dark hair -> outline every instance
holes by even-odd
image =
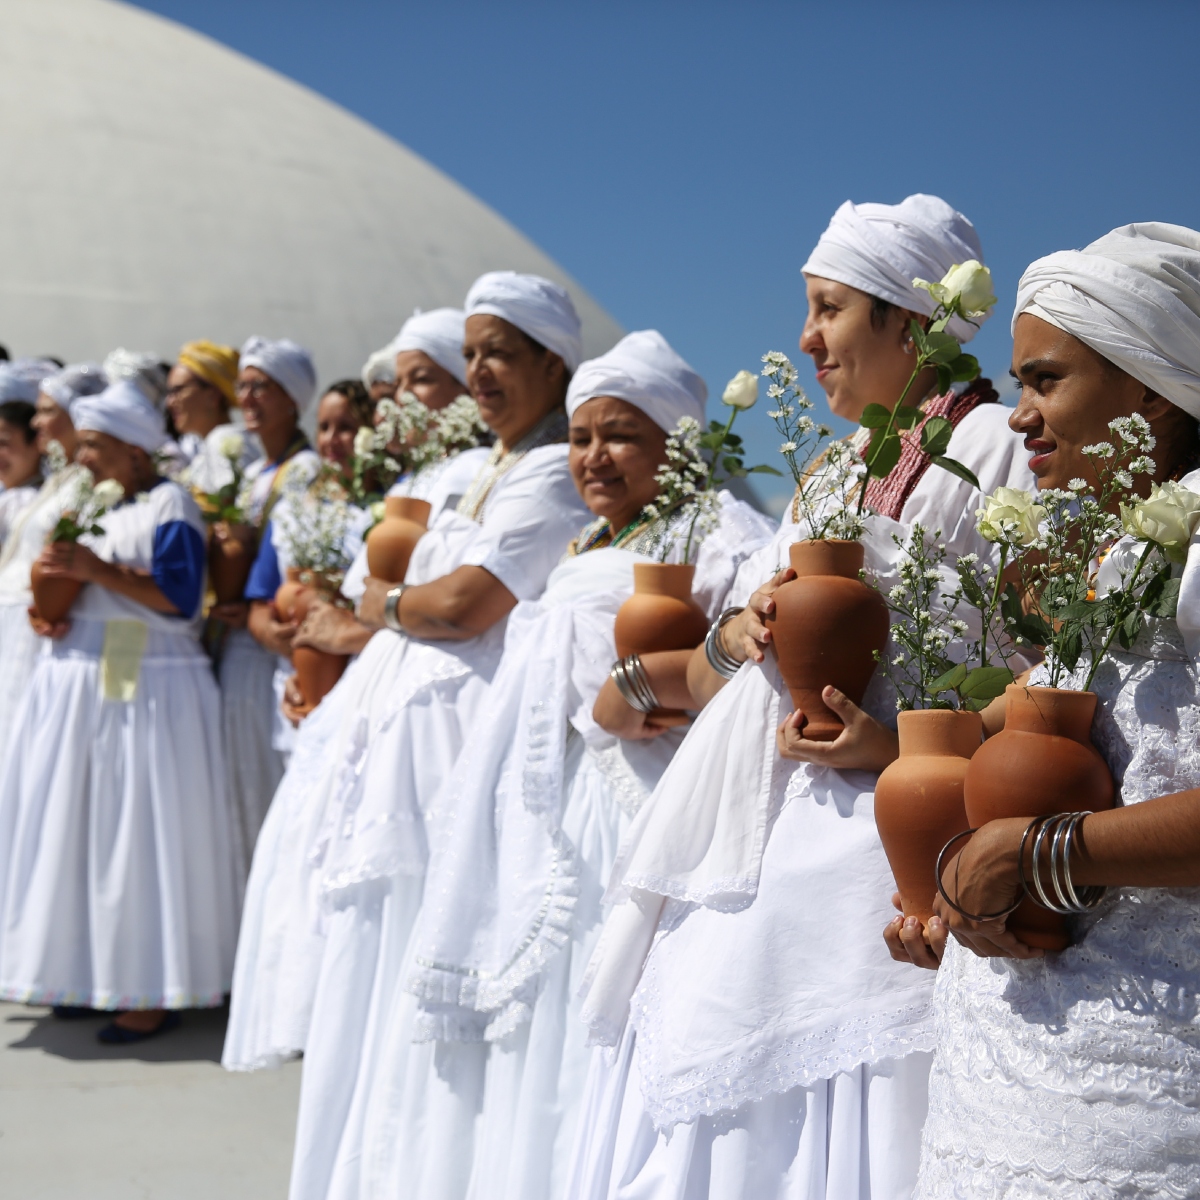
[[[345,398],[349,403],[360,424],[364,426],[372,424],[375,404],[365,386],[358,379],[345,379],[333,383],[324,389],[322,396],[335,393]]]
[[[0,361],[9,361],[10,356],[6,346],[0,343]]]
[[[897,309],[896,305],[879,297],[871,296],[871,302],[870,321],[873,328],[882,329],[890,318],[891,313]]]
[[[36,411],[35,406],[26,401],[18,400],[11,400],[0,403],[0,420],[21,431],[27,444],[31,444],[35,441],[36,433],[32,426],[32,421]]]

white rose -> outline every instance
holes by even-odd
[[[1150,496],[1130,506],[1122,503],[1120,508],[1122,524],[1126,532],[1140,540],[1152,542],[1161,547],[1169,558],[1177,562],[1184,562],[1188,544],[1200,521],[1200,496],[1172,480],[1152,488]]]
[[[1037,503],[1033,494],[1021,489],[1001,487],[985,499],[983,508],[977,510],[977,531],[987,540],[994,543],[1002,542],[1020,546],[1028,546],[1036,540],[1041,522],[1046,518],[1046,509]]]
[[[376,435],[374,429],[364,426],[357,431],[354,441],[354,454],[360,458],[368,456],[375,448]]]
[[[758,377],[747,370],[740,370],[727,384],[722,396],[722,403],[727,406],[744,410],[753,406],[756,402],[758,394]]]
[[[239,460],[243,452],[243,439],[238,433],[227,433],[220,440],[218,446],[219,453],[224,457],[230,460]]]
[[[109,479],[96,484],[93,490],[93,498],[96,504],[106,509],[110,508],[121,500],[125,493],[123,486],[115,480]]]
[[[938,284],[920,279],[913,279],[913,286],[926,291],[940,304],[950,308],[957,299],[960,311],[972,317],[983,316],[996,302],[991,274],[988,268],[973,258],[961,264],[954,264]]]

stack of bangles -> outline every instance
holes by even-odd
[[[738,607],[731,607],[723,610],[709,630],[704,643],[706,659],[714,671],[726,679],[732,679],[738,672],[742,664],[731,656],[725,646],[722,631],[723,627],[743,610]]]
[[[1039,906],[1062,915],[1083,914],[1097,907],[1106,893],[1107,887],[1096,885],[1075,887],[1071,875],[1071,856],[1080,824],[1092,812],[1084,811],[1046,815],[1033,819],[1023,833],[1018,856],[1018,871],[1021,889],[1014,903],[1001,912],[982,914],[970,913],[955,902],[947,893],[941,881],[947,854],[956,843],[974,833],[975,829],[964,831],[948,841],[939,855],[936,870],[937,889],[943,900],[959,914],[976,923],[996,920],[1011,914],[1027,895]],[[1026,850],[1032,838],[1030,879],[1027,875],[1025,867]]]
[[[630,707],[641,713],[646,714],[660,708],[660,704],[650,684],[640,657],[636,653],[617,660],[613,665],[610,676],[622,697]]]
[[[401,583],[389,589],[385,597],[383,619],[385,627],[394,632],[403,634],[404,631],[399,619],[399,606],[400,600],[405,590],[412,585]]]

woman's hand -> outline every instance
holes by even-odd
[[[884,929],[884,938],[892,958],[897,961],[909,963],[922,968],[936,970],[940,965],[949,931],[944,922],[935,913],[925,928],[916,916],[904,917],[902,912]],[[900,893],[893,894],[892,902],[896,909],[901,910]]]
[[[302,694],[299,689],[297,676],[293,675],[286,680],[284,688],[284,694],[281,703],[281,712],[293,727],[297,727],[310,711]]]
[[[357,618],[368,630],[375,631],[385,628],[384,609],[387,593],[395,584],[369,576],[365,580],[365,590],[357,605]]]
[[[358,654],[372,637],[372,631],[367,629],[346,609],[327,602],[317,602],[312,605],[292,640],[292,646],[306,646],[333,654]]]
[[[99,582],[110,565],[85,546],[71,542],[52,542],[44,548],[38,560],[44,577],[71,579],[85,583]]]
[[[221,622],[231,628],[244,630],[247,626],[249,613],[249,604],[244,601],[234,601],[213,606],[209,613],[210,618]]]
[[[629,705],[621,695],[613,681],[610,677],[605,682],[598,696],[593,709],[593,718],[599,726],[607,732],[624,740],[648,740],[659,736],[675,725],[688,723],[686,717],[658,717],[640,712]]]
[[[766,649],[772,638],[772,633],[764,621],[775,612],[774,592],[785,583],[796,578],[795,570],[788,567],[778,572],[751,596],[746,607],[726,624],[722,631],[725,649],[733,659],[743,663],[748,659],[756,663],[764,662]]]
[[[27,610],[28,619],[33,630],[37,636],[56,640],[65,636],[71,628],[71,622],[67,619],[52,624],[41,617],[34,606],[30,606]]]
[[[946,864],[942,877],[942,888],[960,907],[971,913],[984,914],[1003,911],[1016,903],[1022,892],[1018,868],[1018,857],[1028,820],[1016,818],[992,821],[975,832],[958,854]],[[1044,951],[1027,945],[1006,929],[1007,916],[981,921],[970,920],[945,902],[940,893],[934,900],[935,911],[959,942],[981,957],[1008,957],[1022,959],[1041,957]]]
[[[273,602],[256,601],[251,603],[248,625],[250,632],[263,647],[270,652],[285,658],[290,658],[293,638],[298,628],[297,622],[285,622],[280,620]]]
[[[817,741],[805,738],[800,730],[805,714],[797,710],[784,719],[777,732],[777,747],[783,758],[837,768],[881,771],[898,757],[898,735],[879,723],[835,688],[827,685],[822,694],[822,700],[843,722],[844,728],[834,741],[828,742]]]

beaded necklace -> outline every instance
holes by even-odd
[[[487,462],[477,475],[457,506],[457,513],[480,523],[486,502],[499,479],[514,468],[529,451],[542,446],[565,442],[567,432],[567,419],[563,409],[556,409],[548,414],[527,434],[510,449],[504,450],[498,442],[492,449]]]

